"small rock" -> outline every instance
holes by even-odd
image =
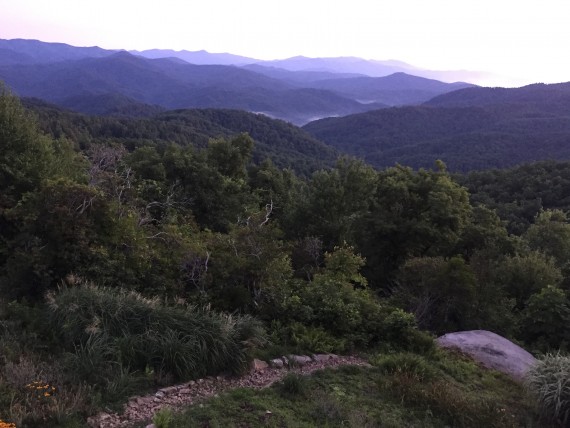
[[[159,390],[155,393],[155,397],[159,398],[163,398],[165,395],[165,393],[164,392]]]
[[[189,388],[182,388],[177,392],[180,394],[189,394],[191,391],[191,389]]]
[[[284,367],[284,363],[283,359],[279,358],[275,359],[273,359],[269,361],[269,365],[273,368],[282,368]]]
[[[254,359],[251,364],[251,369],[256,372],[265,370],[266,369],[269,367],[267,363],[264,361],[258,359]]]
[[[179,388],[176,386],[172,386],[164,388],[163,388],[158,391],[161,392],[165,394],[170,394],[176,391]]]
[[[310,357],[302,355],[289,355],[288,357],[290,364],[294,365],[301,366],[301,367],[311,362],[312,361]]]
[[[188,385],[191,386],[195,385],[197,383],[193,380],[192,380],[188,382]]]
[[[312,359],[317,362],[327,361],[334,358],[333,357],[332,354],[314,354],[313,356],[312,354]]]
[[[137,400],[137,403],[141,405],[145,405],[150,402],[152,401],[153,397],[141,397],[141,398]]]
[[[222,376],[218,376],[217,375],[216,380],[220,382],[224,380],[224,377]]]
[[[198,379],[197,382],[199,384],[203,384],[204,383],[204,379]]]
[[[144,428],[157,428],[155,424],[149,424],[151,425],[148,425]]]

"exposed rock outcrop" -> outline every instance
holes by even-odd
[[[508,375],[517,381],[521,381],[526,373],[536,360],[529,352],[505,338],[489,331],[481,330],[474,330],[451,333],[442,336],[437,339],[438,345],[445,348],[455,348],[466,354],[470,355],[473,359],[488,368],[495,369]]]

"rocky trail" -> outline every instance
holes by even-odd
[[[265,388],[280,380],[287,374],[293,372],[304,374],[309,374],[317,370],[345,365],[370,366],[365,360],[352,356],[339,356],[332,354],[318,354],[310,357],[306,356],[292,356],[275,359],[268,362],[254,360],[250,374],[239,377],[225,377],[221,376],[204,378],[160,389],[153,394],[145,396],[131,398],[124,407],[123,413],[101,413],[88,419],[89,426],[95,428],[105,428],[128,427],[137,422],[149,421],[157,411],[165,407],[169,407],[175,410],[198,402],[235,388]]]

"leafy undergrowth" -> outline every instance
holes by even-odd
[[[175,414],[155,420],[158,428],[201,427],[207,428],[222,427],[432,427],[548,427],[546,423],[540,421],[536,407],[526,394],[522,386],[495,372],[483,370],[470,361],[458,355],[439,352],[428,358],[413,354],[380,355],[372,358],[373,368],[351,366],[324,370],[306,378],[291,374],[278,384],[265,390],[238,389],[214,398]]]

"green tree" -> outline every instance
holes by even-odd
[[[560,270],[556,265],[554,258],[547,256],[540,252],[536,251],[532,251],[527,254],[519,254],[512,256],[508,256],[501,261],[497,266],[494,273],[494,282],[500,287],[504,287],[508,296],[515,299],[517,309],[523,309],[530,296],[538,292],[549,285],[558,285],[563,278]]]
[[[554,258],[560,268],[565,269],[570,265],[570,225],[567,214],[561,210],[543,210],[537,216],[533,225],[532,224],[523,236],[528,242],[530,248],[543,253]]]
[[[334,169],[318,171],[314,174],[309,184],[306,204],[299,206],[298,217],[298,230],[305,236],[316,236],[323,240],[326,249],[330,249],[345,242],[354,243],[356,233],[362,226],[362,222],[369,211],[372,200],[376,190],[377,175],[371,167],[358,160],[346,157],[339,159]]]
[[[216,139],[209,142],[207,150],[207,155],[208,161],[212,167],[216,168],[222,175],[235,179],[244,179],[247,173],[246,168],[251,158],[254,143],[250,136],[244,133],[237,136],[230,140],[224,139]]]
[[[247,135],[242,135],[230,140],[223,139],[212,141],[207,150],[201,151],[196,151],[190,148],[181,149],[175,146],[170,146],[165,150],[163,162],[168,182],[172,184],[176,184],[177,198],[191,209],[198,224],[202,227],[217,231],[225,232],[249,211],[254,210],[258,205],[257,197],[251,191],[246,180],[246,166],[249,161],[250,152],[253,142]]]
[[[543,352],[562,348],[567,349],[570,344],[570,331],[568,327],[570,324],[570,302],[562,290],[552,285],[548,285],[538,292],[532,295],[529,299],[526,307],[522,313],[521,326],[521,336],[525,341]]]
[[[359,245],[368,262],[366,273],[372,284],[377,286],[383,281],[390,279],[402,263],[409,257],[451,255],[469,218],[471,210],[467,191],[452,180],[446,171],[444,165],[440,163],[437,171],[420,170],[416,172],[409,168],[399,166],[380,172],[376,193],[370,214],[366,218],[361,227]]]
[[[236,224],[231,226],[228,233],[214,233],[210,241],[210,262],[209,273],[211,277],[211,285],[207,292],[211,301],[218,307],[225,310],[244,310],[250,312],[258,312],[263,308],[272,307],[277,290],[292,277],[292,269],[287,244],[282,241],[282,234],[280,230],[272,219],[272,204],[266,204],[265,209],[249,214]]]
[[[272,218],[278,221],[282,229],[290,236],[296,236],[298,232],[297,228],[298,226],[295,222],[295,214],[299,205],[302,204],[306,184],[303,180],[299,179],[291,169],[278,169],[268,158],[258,166],[255,166],[250,169],[249,185],[258,200],[264,203],[270,203],[273,205]]]
[[[24,193],[35,189],[48,174],[54,157],[52,141],[39,132],[36,125],[29,112],[24,109],[17,98],[9,93],[5,86],[0,86],[0,217],[6,208],[13,207]]]
[[[67,275],[73,273],[84,273],[88,267],[97,262],[95,247],[100,235],[105,235],[103,226],[108,216],[108,207],[96,189],[63,179],[46,181],[37,191],[28,193],[14,209],[10,210],[8,217],[16,226],[18,231],[8,243],[10,251],[4,266],[5,271],[0,280],[5,291],[16,297],[40,298],[43,293]]]
[[[422,257],[407,260],[400,269],[397,281],[398,285],[394,290],[391,300],[399,306],[414,314],[419,326],[439,334],[447,332],[465,329],[472,325],[475,305],[476,285],[476,279],[474,273],[461,257],[453,257],[447,260],[441,257]]]

